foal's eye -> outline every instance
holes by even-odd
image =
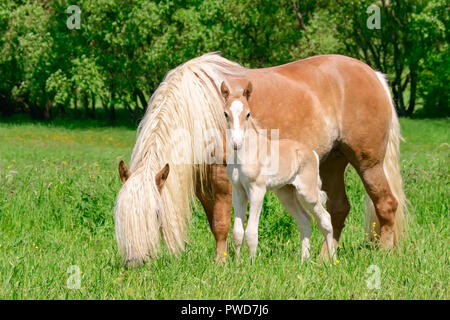
[[[224,115],[227,120],[229,117],[229,116],[227,112],[224,112]]]
[[[249,119],[250,115],[250,111],[246,116],[246,119]]]

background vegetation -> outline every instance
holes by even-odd
[[[221,51],[224,56],[248,67],[262,67],[280,64],[318,54],[329,53],[340,53],[361,59],[376,69],[388,74],[399,114],[403,116],[412,116],[416,112],[423,116],[450,116],[448,89],[449,78],[448,31],[449,7],[446,0],[372,0],[338,1],[308,0],[227,0],[162,0],[158,1],[136,0],[80,0],[75,2],[81,10],[81,28],[70,30],[66,24],[70,14],[65,11],[74,1],[57,0],[53,1],[41,0],[36,1],[2,0],[0,6],[0,113],[6,115],[19,112],[28,112],[35,118],[48,118],[67,113],[72,117],[87,116],[95,118],[99,108],[111,119],[117,118],[117,109],[126,109],[129,117],[134,124],[142,116],[150,96],[167,71],[191,58],[210,51]],[[372,13],[366,13],[370,4],[376,4],[381,10],[381,29],[367,29],[366,22]]]

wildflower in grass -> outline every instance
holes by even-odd
[[[368,233],[363,234],[366,236],[368,236]]]
[[[227,256],[227,253],[225,252],[222,254],[225,256]]]
[[[63,161],[63,163],[62,161],[63,165],[67,165],[67,161]]]
[[[117,280],[120,281],[123,279],[120,277],[118,277]]]
[[[336,264],[339,264],[340,262],[340,260],[336,260]]]

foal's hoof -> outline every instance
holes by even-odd
[[[328,251],[327,246],[325,240],[321,249],[320,256],[321,257],[328,257]],[[338,247],[338,242],[334,239],[333,240],[333,244],[336,251]]]

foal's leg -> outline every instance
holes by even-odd
[[[300,231],[302,242],[302,252],[301,257],[302,261],[309,259],[310,255],[311,222],[311,217],[302,206],[297,197],[297,191],[292,185],[288,185],[284,187],[275,191],[274,192],[280,201],[295,220]]]
[[[304,165],[294,181],[294,186],[296,187],[298,199],[307,210],[313,215],[317,222],[319,228],[325,239],[329,255],[330,258],[334,258],[333,231],[330,214],[323,208],[323,202],[326,196],[324,192],[320,190],[319,163],[318,157],[315,153],[312,157],[303,155],[304,159]]]
[[[245,236],[250,255],[255,257],[258,241],[258,232],[259,220],[262,207],[266,190],[265,186],[260,186],[255,183],[250,186],[249,191],[249,202],[250,200],[249,218],[245,232]]]
[[[337,247],[346,218],[350,210],[350,204],[346,195],[344,176],[345,169],[348,164],[348,160],[338,149],[330,153],[326,159],[320,166],[320,174],[322,182],[322,190],[326,192],[327,196],[327,210],[330,214],[333,228],[333,238],[335,247]],[[324,242],[321,251],[321,255],[325,255],[327,252],[326,242]]]
[[[238,256],[243,242],[244,236],[244,226],[246,218],[248,200],[247,195],[244,189],[239,185],[235,185],[237,186],[233,186],[232,195],[234,211],[234,218],[233,235],[232,237],[236,252]]]

